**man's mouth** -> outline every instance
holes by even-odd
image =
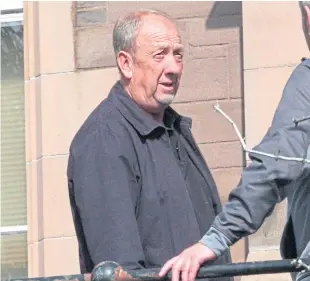
[[[162,85],[167,86],[173,86],[174,83],[172,82],[164,82],[166,83],[161,83]]]
[[[164,89],[169,90],[173,90],[175,85],[175,83],[171,82],[163,82],[165,83],[160,83],[160,85],[162,85]]]

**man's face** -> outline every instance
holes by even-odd
[[[140,26],[138,34],[136,38],[136,44],[133,56],[132,75],[130,83],[128,88],[134,100],[147,111],[151,113],[158,113],[163,111],[173,100],[178,90],[183,68],[183,48],[179,34],[175,25],[167,19],[157,15],[150,15],[144,17]]]

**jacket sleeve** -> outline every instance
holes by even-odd
[[[227,250],[229,246],[235,243],[240,239],[257,231],[265,220],[265,218],[271,214],[276,204],[286,197],[295,179],[301,174],[303,163],[272,158],[253,153],[249,153],[249,157],[251,162],[247,168],[243,171],[241,179],[238,186],[229,194],[228,202],[223,207],[222,211],[215,219],[214,223],[208,231],[203,237],[200,242],[208,246],[218,256]],[[281,100],[275,113],[271,127],[259,145],[253,149],[255,150],[281,156],[305,158],[309,144],[310,125],[310,121],[305,121],[300,123],[296,126],[293,122],[293,118],[298,118],[310,115],[310,77],[309,60],[300,65],[294,70],[285,87]]]
[[[134,164],[134,159],[129,160],[122,151],[127,150],[123,148],[124,142],[119,138],[115,137],[109,132],[103,130],[99,130],[85,137],[71,152],[70,158],[72,174],[72,192],[84,234],[85,241],[92,261],[95,265],[103,261],[108,260],[116,261],[125,268],[130,269],[137,269],[143,267],[144,261],[144,256],[136,219],[136,208],[140,192],[140,186],[138,178],[138,171]]]

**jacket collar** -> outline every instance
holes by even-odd
[[[117,81],[110,91],[109,96],[117,108],[127,121],[138,131],[141,136],[147,136],[151,133],[158,128],[167,129],[167,127],[157,122],[146,112],[133,100],[130,97],[124,89],[120,82],[121,81]],[[184,126],[190,128],[192,124],[192,120],[190,118],[186,117],[180,115],[170,107],[168,107],[165,112],[164,118],[170,119],[171,127]]]

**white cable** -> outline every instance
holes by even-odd
[[[310,159],[300,158],[294,157],[290,157],[279,155],[275,155],[268,153],[258,151],[250,149],[247,149],[246,144],[244,140],[241,135],[241,134],[236,125],[234,121],[221,109],[219,104],[217,103],[218,104],[214,105],[215,110],[222,114],[232,125],[241,143],[244,150],[245,151],[249,153],[257,154],[269,157],[276,159],[280,159],[288,161],[295,161],[299,162],[310,163]]]

